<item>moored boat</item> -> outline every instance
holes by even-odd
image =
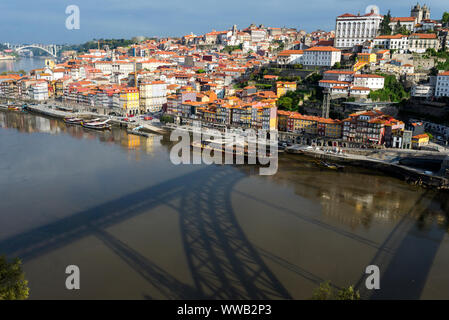
[[[10,111],[20,111],[23,109],[20,107],[11,105],[6,108]]]
[[[108,122],[111,120],[109,119],[108,119],[104,121],[95,121],[85,122],[81,122],[81,125],[85,128],[97,130],[107,130],[111,128],[111,126]]]
[[[316,161],[316,164],[321,167],[334,170],[343,170],[344,168],[344,166],[338,164],[325,162],[326,161],[319,160],[321,161]]]
[[[81,123],[85,120],[81,118],[64,118],[64,122],[67,124],[74,124],[81,125]]]

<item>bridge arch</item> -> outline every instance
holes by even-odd
[[[14,50],[18,52],[29,48],[36,48],[46,52],[55,58],[57,57],[57,50],[56,46],[44,46],[32,44],[33,45],[25,45],[15,48]],[[49,49],[50,47],[50,51]]]

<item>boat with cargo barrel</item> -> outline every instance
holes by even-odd
[[[64,118],[64,122],[67,124],[74,124],[81,125],[81,123],[85,120],[81,118]]]
[[[108,122],[111,120],[109,119],[107,119],[103,121],[99,121],[81,122],[81,125],[85,128],[97,130],[108,130],[112,127],[111,126]]]

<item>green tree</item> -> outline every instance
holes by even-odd
[[[395,26],[394,31],[395,34],[401,33],[399,31],[401,27],[400,21],[399,20]]]
[[[444,12],[442,18],[442,23],[444,24],[448,24],[449,22],[449,14],[448,12]]]
[[[349,286],[348,288],[341,288],[336,292],[332,289],[329,281],[320,284],[320,286],[315,290],[311,299],[314,300],[360,300],[360,295],[359,291],[354,290],[353,286]]]
[[[426,50],[426,54],[432,56],[437,56],[437,51],[433,48],[429,48],[427,49]]]
[[[405,91],[403,85],[397,80],[395,76],[389,75],[383,75],[385,79],[384,84],[384,88],[376,91],[371,91],[368,97],[374,101],[384,101],[399,102],[405,99],[409,99],[409,93]]]
[[[309,85],[318,85],[319,81],[323,79],[323,77],[318,73],[313,73],[306,77],[304,82]]]
[[[21,265],[21,262],[18,258],[11,262],[8,262],[5,256],[0,256],[0,300],[23,300],[28,298],[29,294],[28,282],[25,278]]]
[[[379,29],[380,27],[380,34],[383,35],[391,35],[392,31],[392,29],[389,24],[390,24],[391,20],[391,14],[390,9],[387,14],[388,15],[385,15],[383,20],[380,24]]]
[[[285,96],[281,96],[277,101],[277,105],[281,110],[294,111],[293,99],[291,97]]]
[[[312,297],[312,300],[332,300],[333,295],[329,280],[325,282],[320,284],[320,286],[316,289],[315,290]]]
[[[355,291],[352,285],[347,288],[343,288],[338,291],[337,296],[337,300],[360,300],[360,295],[359,291]]]
[[[160,121],[164,123],[174,123],[174,117],[170,115],[163,115],[162,117],[161,115]]]
[[[399,20],[395,27],[394,32],[394,34],[396,34],[409,35],[410,33],[410,32],[405,26],[400,24]]]
[[[336,62],[332,68],[333,69],[341,69],[342,67],[340,62]]]
[[[236,50],[242,49],[242,44],[238,45],[232,46],[227,46],[222,50],[225,52],[229,54]]]

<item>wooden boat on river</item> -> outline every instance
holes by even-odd
[[[106,119],[108,120],[100,121],[81,122],[81,125],[85,128],[97,130],[108,130],[112,127],[111,126],[108,122],[110,121],[110,119]]]

